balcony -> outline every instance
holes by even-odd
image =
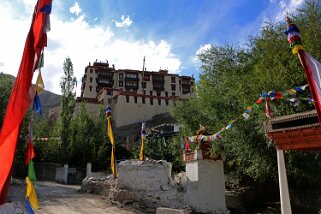
[[[126,75],[125,80],[126,81],[133,81],[138,82],[139,80],[140,79],[136,76],[137,77],[130,77],[132,76],[128,77]]]

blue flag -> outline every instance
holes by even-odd
[[[28,214],[34,214],[34,212],[32,208],[28,199],[27,197],[25,201],[25,206],[28,212]]]
[[[40,99],[38,94],[36,93],[33,104],[33,111],[34,111],[40,114],[41,116],[42,114],[42,109]]]

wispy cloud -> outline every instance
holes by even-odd
[[[124,15],[121,16],[121,21],[119,22],[115,20],[114,20],[116,27],[120,28],[124,27],[128,27],[134,22],[129,18],[131,17],[127,16],[126,19]]]
[[[97,59],[102,61],[109,60],[110,64],[115,64],[116,69],[123,68],[142,69],[143,57],[146,56],[146,65],[147,69],[157,71],[160,67],[164,68],[168,67],[170,72],[180,72],[181,60],[173,53],[171,44],[165,40],[145,40],[142,38],[134,40],[126,40],[118,36],[106,23],[100,24],[99,22],[93,25],[86,21],[86,11],[82,9],[76,3],[68,10],[78,16],[75,18],[67,19],[63,19],[60,11],[56,10],[54,5],[51,16],[51,30],[48,34],[48,46],[45,50],[45,64],[42,71],[46,89],[60,94],[60,88],[59,84],[60,78],[63,74],[63,64],[65,57],[69,56],[73,62],[74,68],[74,73],[79,83],[84,73],[84,68],[90,63]],[[0,1],[0,28],[11,30],[2,31],[0,46],[1,71],[14,75],[17,74],[25,40],[30,25],[33,8],[29,1],[23,0],[30,3],[24,5],[22,9],[30,11],[17,16],[19,13],[15,7],[15,2],[5,1]],[[63,1],[55,0],[53,4],[58,3],[60,8],[66,7]],[[80,84],[78,84],[77,93],[79,96],[80,88]],[[34,76],[34,82],[37,75],[37,72]],[[109,23],[112,24],[112,19]]]
[[[69,9],[70,13],[75,14],[77,17],[79,14],[82,10],[79,5],[78,2],[74,2],[74,5]]]

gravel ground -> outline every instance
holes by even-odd
[[[101,196],[83,193],[79,193],[80,186],[72,185],[65,185],[59,184],[52,182],[42,181],[38,181],[35,185],[36,190],[39,202],[39,209],[36,213],[53,214],[74,214],[78,213],[85,214],[104,214],[108,213],[113,214],[136,214],[141,212],[132,209],[120,208],[109,203],[101,197]],[[25,184],[23,180],[13,180],[9,190],[8,201],[19,201],[24,202],[25,190],[26,192]]]

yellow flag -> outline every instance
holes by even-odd
[[[140,138],[142,139],[142,142],[139,156],[139,160],[143,161],[144,159],[144,137]]]
[[[40,69],[39,72],[36,82],[36,90],[38,93],[42,92],[45,87],[44,84],[41,73]]]
[[[34,209],[38,209],[39,208],[38,199],[36,193],[36,192],[32,183],[28,176],[26,178],[26,185],[27,189],[26,194],[26,198],[27,196],[31,205]]]
[[[111,160],[111,167],[112,173],[113,173],[116,178],[118,174],[116,167],[115,152],[115,144],[114,137],[111,125],[111,121],[110,116],[107,116],[107,120],[108,124],[107,130],[108,136],[112,145]]]

